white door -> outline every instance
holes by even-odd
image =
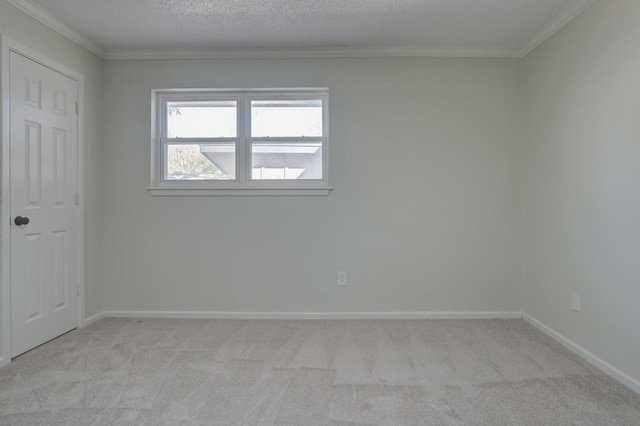
[[[77,327],[77,280],[78,275],[77,212],[77,120],[76,105],[78,88],[75,81],[53,70],[12,51],[10,55],[10,133],[11,289],[11,312],[12,358]]]

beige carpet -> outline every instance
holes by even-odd
[[[0,424],[86,425],[155,424],[285,425],[447,425],[472,424],[503,425],[640,425],[640,396],[607,377],[521,320],[423,320],[309,321],[104,319],[82,330],[73,331],[18,358],[8,367],[0,369]]]

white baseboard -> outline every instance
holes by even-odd
[[[556,341],[588,362],[592,365],[623,384],[640,395],[640,382],[631,377],[604,361],[588,351],[533,317],[523,312],[522,318],[530,324]]]
[[[10,360],[5,357],[0,357],[0,368],[10,364]]]
[[[522,319],[522,312],[205,312],[183,311],[104,311],[85,319],[85,326],[100,319],[108,317],[123,318],[157,318],[180,319],[298,319],[426,319]]]
[[[87,326],[101,319],[108,317],[110,315],[106,315],[107,311],[103,311],[88,317],[84,319],[82,326]]]

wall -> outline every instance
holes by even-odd
[[[105,62],[103,235],[104,241],[105,310],[292,312],[520,311],[521,204],[520,199],[520,61],[508,59],[419,59],[359,59],[112,61]],[[230,197],[162,198],[148,195],[151,89],[178,87],[294,87],[325,86],[330,88],[330,181],[335,190],[327,197]],[[348,287],[337,288],[336,271],[348,271]]]
[[[85,172],[85,262],[85,310],[87,317],[102,310],[101,251],[100,223],[102,214],[101,201],[102,197],[101,182],[101,143],[102,77],[102,60],[25,14],[3,0],[0,0],[0,34],[40,53],[84,75],[85,79],[85,106],[84,127],[85,131],[84,150]]]
[[[640,245],[640,58],[637,53],[640,40],[640,3],[636,0],[600,0],[525,59],[527,132],[524,210],[525,214],[524,311],[601,359],[640,382],[640,276],[638,272]],[[582,313],[571,311],[571,294],[575,291],[582,294]]]

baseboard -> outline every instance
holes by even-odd
[[[640,395],[640,382],[629,376],[596,356],[538,320],[523,312],[522,318],[527,322],[559,343],[585,360],[595,367],[623,384]]]
[[[186,311],[104,311],[86,319],[85,324],[87,325],[100,319],[108,317],[125,318],[158,318],[181,319],[311,319],[402,319],[406,320],[413,319],[522,319],[522,312],[208,312]]]
[[[10,364],[10,360],[8,358],[4,357],[0,357],[0,368]]]
[[[99,320],[108,317],[106,310],[93,315],[84,319],[83,326],[87,326]]]

